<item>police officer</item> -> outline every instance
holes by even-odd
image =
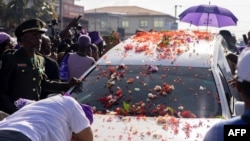
[[[19,98],[24,98],[32,100],[39,100],[41,92],[41,87],[46,90],[51,91],[51,93],[57,92],[61,92],[65,91],[69,88],[74,85],[80,84],[80,81],[74,78],[69,82],[59,82],[48,80],[45,74],[45,68],[44,64],[45,62],[44,57],[37,53],[40,49],[42,41],[42,36],[46,31],[45,27],[45,23],[39,19],[31,19],[26,21],[21,24],[16,28],[15,33],[18,42],[20,46],[18,50],[12,53],[5,54],[0,58],[2,58],[0,68],[0,109],[7,113],[11,114],[17,110],[13,103]]]

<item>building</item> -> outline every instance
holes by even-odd
[[[151,10],[136,6],[114,6],[110,7],[105,7],[94,9],[84,11],[84,19],[88,21],[88,27],[86,27],[88,31],[95,31],[93,30],[100,31],[103,35],[107,35],[113,31],[115,31],[119,32],[121,37],[126,38],[134,34],[135,34],[136,30],[140,29],[141,30],[148,31],[152,29],[159,31],[164,30],[175,30],[179,27],[178,26],[176,22],[176,18],[170,15],[163,13]]]
[[[75,5],[74,2],[74,0],[61,0],[57,1],[59,2],[58,6],[57,11],[59,14],[60,19],[58,20],[63,21],[61,24],[61,29],[65,28],[73,18],[78,17],[79,15],[83,15],[82,16],[79,21],[83,26],[87,26],[88,25],[88,21],[87,21],[83,18],[84,14],[84,6]],[[60,6],[61,4],[61,8]]]

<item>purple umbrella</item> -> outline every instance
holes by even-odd
[[[225,8],[220,7],[215,5],[199,5],[197,6],[193,6],[185,10],[179,15],[180,21],[192,24],[198,26],[204,26],[209,27],[207,26],[217,27],[221,27],[237,25],[237,22],[238,20],[232,12]]]

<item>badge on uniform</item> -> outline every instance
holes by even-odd
[[[17,64],[17,67],[27,67],[27,64]]]
[[[44,74],[44,72],[45,70],[41,68],[38,68],[38,73],[40,74]]]

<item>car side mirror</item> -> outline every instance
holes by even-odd
[[[235,102],[234,106],[235,104],[235,113],[236,115],[234,116],[239,116],[244,114],[245,107],[245,103],[242,101],[239,101]]]

